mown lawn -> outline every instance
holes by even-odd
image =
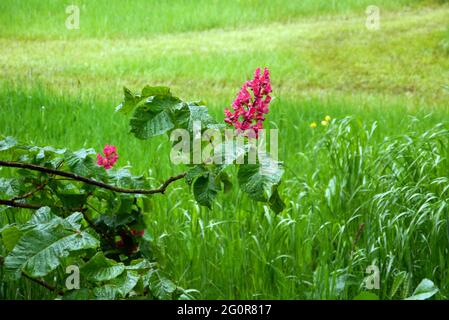
[[[106,142],[117,145],[120,155],[119,165],[131,164],[134,172],[152,175],[157,182],[184,169],[169,163],[169,146],[164,138],[141,142],[130,135],[126,118],[113,112],[121,100],[123,85],[137,91],[145,84],[168,85],[182,98],[204,100],[217,118],[223,119],[223,109],[231,103],[242,82],[250,77],[256,66],[268,66],[271,72],[274,100],[269,116],[269,127],[279,129],[280,159],[285,162],[286,176],[280,190],[288,208],[277,216],[266,208],[250,201],[237,189],[220,197],[211,210],[200,208],[182,184],[172,187],[166,196],[155,196],[147,215],[148,232],[153,236],[155,256],[162,269],[182,287],[198,289],[200,298],[252,299],[353,298],[365,289],[362,283],[369,265],[374,264],[380,268],[381,288],[373,291],[382,299],[407,298],[423,278],[431,279],[440,290],[437,299],[449,296],[449,208],[449,133],[448,129],[449,95],[448,4],[443,1],[376,1],[382,13],[380,31],[368,31],[365,26],[367,1],[297,1],[286,5],[281,1],[203,1],[194,5],[189,1],[177,1],[172,4],[141,1],[81,1],[80,30],[65,30],[65,1],[1,1],[0,6],[0,135],[11,135],[30,143],[74,148],[91,147],[99,150]],[[46,296],[32,284],[1,282],[0,298],[42,298]],[[2,221],[26,218],[30,214],[9,209],[0,212]],[[311,129],[308,124],[321,121],[327,114],[334,118],[330,126]]]

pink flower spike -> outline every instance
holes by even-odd
[[[102,154],[97,154],[97,165],[102,166],[107,170],[113,167],[117,160],[118,160],[118,156],[116,147],[111,145],[106,144],[103,149],[103,152],[104,156],[100,155]]]
[[[233,113],[227,107],[225,110],[225,122],[234,127],[239,133],[251,130],[254,132],[251,136],[258,137],[258,131],[263,129],[264,114],[269,113],[269,105],[271,101],[271,96],[269,95],[272,91],[269,71],[266,67],[261,75],[261,69],[257,68],[254,73],[254,78],[245,82],[232,104]],[[245,136],[249,136],[246,132]]]

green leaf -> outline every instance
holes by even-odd
[[[215,182],[213,175],[209,174],[207,175],[198,177],[195,181],[193,185],[193,193],[196,200],[199,204],[206,207],[211,208],[213,202],[215,198],[217,193],[220,189]]]
[[[3,227],[1,232],[2,240],[8,252],[12,251],[14,247],[17,243],[22,235],[22,231],[15,225],[8,225],[8,226]]]
[[[122,274],[125,269],[124,263],[118,263],[111,259],[106,258],[102,252],[98,252],[95,256],[88,261],[80,270],[81,274],[91,281],[105,281],[113,279],[117,277]]]
[[[67,151],[65,154],[65,161],[67,165],[74,173],[79,175],[88,177],[92,176],[96,177],[100,177],[104,180],[105,174],[104,170],[101,167],[97,166],[94,159],[90,156],[96,154],[95,150],[90,148],[91,149],[81,149],[77,151],[73,152]]]
[[[371,292],[365,291],[358,294],[358,295],[353,298],[353,300],[379,300],[379,297],[375,294]]]
[[[179,99],[171,96],[155,96],[148,98],[144,105],[138,107],[135,111],[133,116],[130,121],[131,132],[139,139],[148,139],[154,136],[161,135],[175,127],[171,117],[172,108],[181,101]]]
[[[124,101],[119,104],[115,109],[115,112],[119,112],[120,111],[124,113],[128,113],[128,112],[132,111],[135,106],[136,102],[136,100],[134,94],[127,88],[125,87],[123,88],[124,92]]]
[[[188,130],[190,121],[190,109],[188,104],[184,102],[182,102],[175,105],[171,108],[172,112],[172,118],[174,123],[174,127],[183,129]]]
[[[36,146],[34,146],[29,149],[30,153],[32,153],[36,154],[35,157],[37,159],[43,159],[47,156],[45,155],[52,154],[61,155],[65,153],[66,151],[66,149],[57,149],[53,147],[49,146],[42,147]]]
[[[17,143],[16,139],[10,136],[8,136],[3,139],[4,140],[0,140],[0,151],[4,151],[10,149],[15,146],[17,145]]]
[[[83,231],[77,230],[72,228],[78,226],[77,222],[81,217],[80,213],[75,213],[65,219],[55,218],[47,223],[41,224],[37,224],[36,227],[24,233],[13,249],[5,259],[5,270],[14,277],[19,278],[21,271],[32,277],[41,277],[46,275],[58,267],[61,263],[62,259],[70,255],[71,252],[98,247],[99,241],[91,235]]]
[[[143,100],[151,96],[171,96],[170,89],[167,87],[157,86],[151,87],[153,86],[145,86],[142,91],[142,95],[134,95],[128,88],[124,87],[124,100],[121,104],[116,107],[115,111],[117,112],[119,111],[125,113],[130,113],[133,109],[141,104]]]
[[[52,213],[50,208],[48,207],[42,207],[35,211],[35,212],[29,221],[20,228],[23,232],[36,228],[44,228],[48,227],[48,224],[52,223],[56,224],[57,223],[62,223],[63,219],[57,216]]]
[[[107,172],[110,180],[115,183],[115,185],[119,187],[130,188],[140,188],[144,187],[144,179],[143,175],[137,176],[132,175],[128,168],[122,168],[115,170],[116,169],[111,169]]]
[[[63,220],[62,219],[62,224],[65,225],[66,223],[66,228],[71,228],[75,230],[79,230],[81,226],[81,223],[80,223],[83,217],[82,213],[78,212],[75,212]]]
[[[272,194],[269,200],[269,204],[271,209],[276,213],[278,213],[282,212],[285,208],[285,204],[281,198],[280,197],[277,188],[276,189]]]
[[[115,300],[118,293],[117,287],[111,284],[108,284],[101,287],[97,287],[93,289],[93,293],[96,299],[101,300]]]
[[[217,175],[216,182],[218,185],[220,182],[223,183],[223,190],[225,193],[229,192],[232,188],[232,184],[231,180],[229,176],[226,172],[222,171]]]
[[[190,111],[189,128],[190,131],[193,127],[193,122],[196,121],[200,121],[203,128],[208,128],[219,129],[224,128],[227,126],[223,123],[217,123],[217,122],[209,113],[207,106],[197,104],[196,102],[190,102],[188,103]]]
[[[138,206],[134,205],[135,199],[127,195],[123,195],[118,195],[113,199],[109,200],[109,203],[112,207],[99,217],[99,221],[105,224],[111,228],[116,228],[123,225],[128,225],[133,222],[139,224],[142,220],[142,214],[141,216]]]
[[[85,288],[81,288],[81,289],[70,290],[63,295],[62,300],[87,300],[91,299],[92,295],[92,293],[90,289]]]
[[[174,124],[175,122],[177,128],[185,129],[191,131],[193,130],[193,124],[195,120],[201,122],[202,130],[209,128],[219,128],[220,126],[217,127],[217,124],[214,118],[210,115],[206,106],[202,106],[195,103],[189,102],[191,103],[182,103],[174,105],[173,112]]]
[[[196,165],[196,166],[189,170],[186,175],[185,177],[187,185],[191,185],[198,177],[202,176],[207,175],[209,171],[202,165]]]
[[[146,85],[142,90],[141,96],[143,97],[156,96],[158,95],[167,96],[171,95],[170,89],[169,87],[161,86],[150,86]]]
[[[430,279],[423,279],[414,291],[412,296],[405,299],[406,300],[424,300],[428,299],[437,293],[439,290]]]
[[[394,279],[391,288],[390,298],[392,299],[395,295],[398,290],[406,278],[407,277],[407,273],[405,271],[401,271],[394,275]]]
[[[126,225],[136,220],[136,218],[129,214],[121,214],[105,215],[107,214],[100,216],[100,221],[107,225],[108,227],[112,228],[116,228],[120,226]]]
[[[139,274],[135,271],[131,271],[127,270],[129,271],[124,272],[121,276],[114,280],[113,283],[116,287],[119,294],[123,297],[124,297],[135,287],[137,283],[140,278]]]
[[[238,180],[242,190],[248,194],[253,200],[264,202],[268,202],[275,192],[283,174],[283,170],[278,162],[277,162],[267,157],[260,160],[258,164],[246,164],[240,165],[238,175]],[[274,204],[278,205],[278,199],[274,198],[272,199]]]
[[[136,220],[137,219],[133,216],[129,214],[123,213],[119,214],[107,215],[103,215],[100,217],[100,221],[107,225],[107,226],[112,228],[116,228],[120,226],[127,225]]]
[[[155,274],[155,276],[150,282],[150,288],[152,293],[159,299],[163,300],[172,299],[173,297],[174,292],[176,291],[177,287],[171,280],[167,279],[168,278],[161,277],[157,274]]]
[[[16,196],[18,195],[20,191],[20,187],[19,182],[15,179],[0,178],[0,193],[3,194],[10,196]]]
[[[146,270],[152,270],[153,266],[148,260],[141,258],[139,259],[138,259],[131,261],[130,265],[126,266],[126,270],[133,270],[137,271]]]
[[[134,271],[126,271],[112,281],[108,283],[101,287],[94,289],[94,294],[97,299],[106,300],[111,300],[116,299],[119,295],[123,298],[135,287],[141,277]]]
[[[57,193],[57,197],[61,200],[62,203],[65,208],[73,209],[77,209],[79,210],[85,203],[87,199],[87,195],[83,194],[65,194]]]

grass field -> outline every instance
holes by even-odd
[[[274,100],[269,116],[269,127],[279,129],[280,158],[286,165],[286,175],[280,191],[288,207],[278,216],[236,190],[220,197],[211,210],[200,208],[185,187],[172,187],[166,196],[155,196],[147,216],[148,231],[153,237],[157,260],[164,271],[181,286],[198,290],[197,298],[217,299],[352,299],[365,289],[362,283],[369,265],[374,264],[380,268],[380,289],[372,291],[383,299],[400,299],[410,296],[423,278],[431,279],[440,290],[436,297],[442,299],[449,297],[449,102],[449,4],[445,1],[376,1],[381,13],[379,31],[367,31],[365,10],[371,0],[320,1],[197,1],[158,2],[154,1],[75,1],[81,7],[79,31],[65,29],[66,1],[0,1],[0,135],[10,135],[31,143],[73,148],[92,147],[98,150],[107,142],[117,145],[120,155],[119,165],[131,164],[135,173],[149,173],[157,182],[184,169],[169,163],[169,146],[164,138],[141,142],[129,134],[126,118],[113,112],[121,100],[123,85],[136,91],[146,84],[170,86],[177,95],[188,100],[203,99],[218,119],[223,119],[223,109],[230,105],[242,82],[250,77],[256,66],[268,66],[271,72]],[[14,283],[1,281],[0,298],[50,298],[40,288],[27,282]],[[30,212],[0,211],[2,224],[9,219],[26,219]],[[308,124],[321,121],[327,114],[334,119],[330,126],[311,129]]]

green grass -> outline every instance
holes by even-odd
[[[403,12],[383,12],[381,28],[377,33],[366,30],[364,15],[306,20],[293,23],[261,25],[248,29],[215,30],[155,36],[151,38],[109,39],[39,40],[35,41],[0,38],[0,62],[5,80],[33,86],[37,81],[64,95],[88,92],[115,102],[120,98],[121,87],[125,85],[136,90],[148,83],[169,85],[179,94],[187,98],[199,98],[212,102],[217,99],[225,100],[228,105],[244,79],[248,78],[257,66],[268,66],[272,72],[276,96],[368,95],[399,96],[409,100],[411,106],[420,107],[424,104],[428,107],[447,105],[443,90],[449,76],[449,58],[440,45],[449,17],[449,7],[443,6],[433,9],[422,9]]]
[[[262,0],[232,0],[228,1],[208,0],[191,1],[185,0],[170,1],[140,0],[129,1],[111,0],[101,0],[93,2],[85,0],[70,1],[56,0],[43,2],[38,0],[5,0],[0,3],[0,36],[15,38],[19,37],[28,39],[41,38],[60,38],[113,37],[126,38],[143,37],[159,34],[173,33],[191,31],[200,31],[218,28],[246,27],[275,22],[288,23],[305,16],[345,13],[356,11],[362,14],[367,6],[373,3],[368,0],[323,1],[305,0],[300,1]],[[80,6],[80,29],[74,32],[65,29],[65,22],[68,15],[65,10],[69,4]],[[386,9],[400,8],[404,5],[414,6],[424,3],[432,3],[436,1],[402,0],[395,1],[387,0],[377,0],[376,5]]]
[[[236,190],[220,196],[212,210],[198,207],[182,183],[172,186],[166,196],[155,196],[147,215],[148,231],[153,237],[155,254],[162,269],[182,287],[198,289],[200,298],[351,299],[361,291],[366,268],[374,262],[381,270],[381,289],[373,291],[384,299],[407,297],[424,277],[430,279],[440,288],[439,299],[449,296],[449,264],[446,258],[449,252],[448,166],[449,150],[448,114],[449,56],[442,45],[447,34],[449,6],[437,2],[405,1],[377,1],[382,13],[381,30],[369,33],[364,26],[366,1],[305,1],[284,5],[279,1],[262,2],[252,11],[254,1],[203,2],[200,11],[187,1],[178,1],[172,6],[161,4],[144,11],[146,2],[91,2],[82,5],[81,30],[72,33],[64,29],[64,2],[2,1],[0,5],[0,134],[12,135],[31,143],[76,149],[86,146],[99,150],[106,142],[116,144],[120,153],[119,166],[131,164],[135,173],[145,172],[154,177],[155,183],[184,169],[169,164],[169,146],[164,138],[141,142],[129,135],[126,118],[112,111],[121,98],[123,84],[135,90],[147,84],[168,84],[184,99],[204,99],[217,119],[222,119],[223,108],[229,105],[242,82],[249,77],[256,66],[270,66],[275,98],[268,120],[271,128],[279,128],[280,157],[286,165],[285,180],[280,188],[288,208],[279,215],[274,215]],[[0,298],[48,298],[41,289],[25,281],[13,284],[4,282],[0,285]],[[0,211],[1,221],[28,218],[29,212]],[[335,119],[329,127],[308,128],[311,121],[319,121],[327,115]]]

